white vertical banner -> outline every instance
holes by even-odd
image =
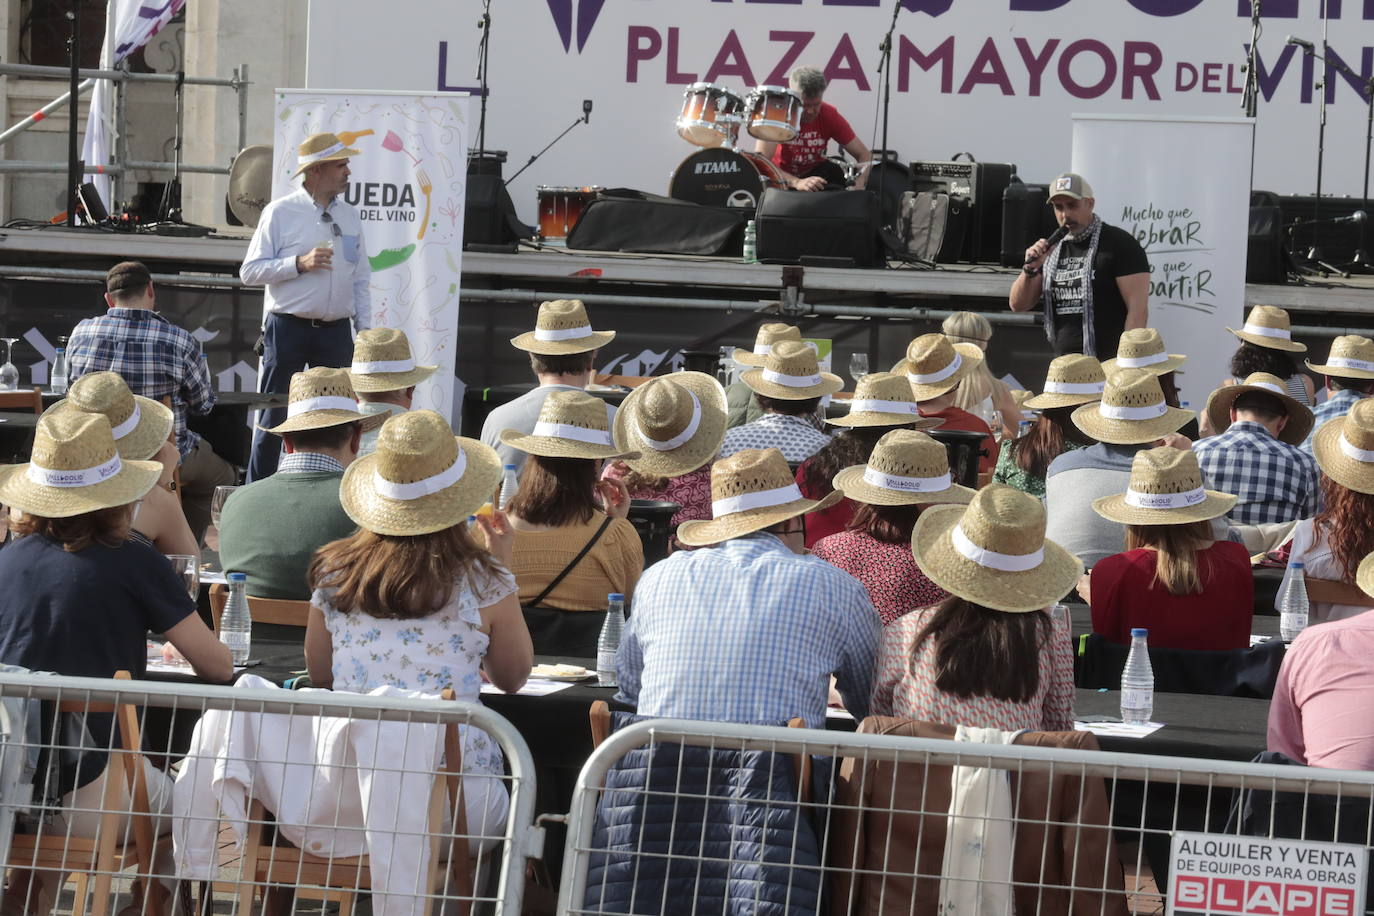
[[[1074,115],[1071,168],[1087,180],[1096,194],[1095,212],[1106,222],[1130,231],[1142,244],[1150,260],[1149,324],[1160,331],[1170,352],[1187,354],[1188,360],[1176,376],[1183,403],[1200,412],[1209,394],[1228,375],[1227,364],[1239,341],[1225,329],[1243,324],[1253,122],[1244,118],[1178,118],[1099,115]]]
[[[438,371],[417,389],[413,406],[435,410],[445,417],[456,416],[453,400],[465,202],[469,104],[467,94],[428,94],[284,89],[276,92],[273,187],[274,200],[300,185],[292,176],[297,167],[297,147],[308,135],[331,131],[361,154],[350,160],[351,180],[343,198],[360,212],[371,271],[372,326],[398,328],[407,333],[417,365],[438,365]]]

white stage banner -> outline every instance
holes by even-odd
[[[1074,116],[1072,167],[1090,183],[1096,196],[1095,212],[1106,222],[1130,231],[1143,245],[1151,264],[1150,326],[1159,329],[1170,352],[1187,354],[1189,360],[1176,376],[1184,406],[1201,411],[1209,393],[1226,377],[1229,358],[1239,343],[1225,328],[1242,326],[1247,251],[1249,176],[1253,122],[1243,118],[1221,119],[1080,115]]]
[[[281,196],[300,184],[291,177],[297,166],[297,147],[309,134],[332,131],[361,154],[350,161],[351,180],[344,198],[360,212],[371,270],[372,325],[399,328],[407,333],[417,365],[437,365],[439,370],[416,390],[414,407],[434,409],[446,417],[456,416],[453,401],[465,203],[469,100],[465,94],[432,94],[289,90],[277,91],[274,148],[273,198]]]

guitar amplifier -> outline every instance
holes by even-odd
[[[976,162],[969,153],[958,153],[949,161],[914,161],[910,165],[912,191],[944,191],[950,195],[967,198],[969,211],[968,228],[962,250],[962,260],[973,262],[999,262],[1001,253],[1002,196],[1016,169],[1014,164]]]

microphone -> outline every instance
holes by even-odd
[[[1286,44],[1300,47],[1311,54],[1315,49],[1312,42],[1290,35],[1286,39]]]
[[[589,123],[590,116],[593,106],[593,100],[587,99],[582,102],[583,112],[583,123]]]
[[[1052,248],[1065,238],[1069,233],[1069,229],[1065,226],[1059,226],[1046,240],[1048,248]],[[1029,257],[1025,262],[1025,266],[1029,266],[1034,259]]]
[[[1362,210],[1355,210],[1351,215],[1335,218],[1331,222],[1340,223],[1350,222],[1355,223],[1364,223],[1368,218],[1366,212]]]

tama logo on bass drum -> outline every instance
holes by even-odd
[[[739,162],[735,160],[726,160],[728,161],[705,162],[696,163],[694,169],[694,174],[698,175],[707,174],[714,174],[737,173],[741,172]]]

